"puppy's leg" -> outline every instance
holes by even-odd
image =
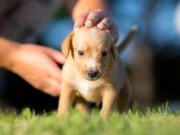
[[[101,117],[105,118],[110,115],[110,114],[113,110],[114,108],[115,110],[115,106],[117,99],[116,100],[117,96],[117,92],[113,89],[107,89],[109,90],[105,90],[103,93],[102,98],[102,108],[100,112]]]
[[[90,112],[90,110],[88,102],[83,99],[84,98],[78,97],[77,97],[75,102],[75,106],[77,110],[81,113],[85,115],[88,115]]]
[[[72,90],[72,88],[64,84],[62,84],[62,88],[61,95],[59,101],[58,111],[58,115],[60,116],[68,112],[68,111],[71,107],[75,96],[75,92],[76,91]]]
[[[124,111],[127,111],[129,105],[131,100],[131,96],[132,92],[131,94],[131,88],[129,82],[129,81],[127,78],[122,88],[121,89],[120,94],[118,98],[118,105],[119,111],[120,113]]]

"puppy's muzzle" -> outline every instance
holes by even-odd
[[[96,78],[99,74],[99,71],[98,70],[94,71],[90,70],[88,73],[88,77],[90,77],[92,79]]]

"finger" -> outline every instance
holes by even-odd
[[[56,70],[55,68],[52,74],[52,78],[58,82],[59,83],[61,83],[61,77],[62,73],[60,68],[58,66]]]
[[[81,27],[85,25],[85,22],[89,13],[89,11],[86,11],[86,12],[79,16],[76,20],[74,25],[74,29],[77,28]]]
[[[61,84],[55,80],[53,80],[52,79],[51,84],[50,92],[52,96],[59,96],[60,94]]]
[[[52,49],[48,49],[46,52],[47,52],[50,57],[51,55],[51,59],[52,57],[56,62],[60,64],[64,64],[65,62],[65,58],[63,54],[59,51],[57,51]]]
[[[51,79],[49,82],[49,87],[48,87],[43,91],[46,93],[54,97],[56,96],[60,96],[60,94],[61,84],[59,83],[55,80]]]
[[[61,82],[61,71],[58,67],[57,65],[55,68],[54,67],[52,71],[53,71],[51,78],[50,84],[48,84],[52,87],[50,89],[51,91],[51,95],[53,96],[57,96],[61,93],[59,93],[61,85],[60,86]]]
[[[61,83],[61,79],[62,71],[60,68],[61,67],[57,67],[59,66],[54,62],[52,60],[50,64],[49,62],[49,67],[47,68],[51,69],[49,71],[49,78],[50,78],[57,81],[57,82]]]
[[[103,30],[108,29],[109,29],[112,24],[112,22],[110,18],[108,17],[105,18],[101,21],[99,22],[97,26],[98,28]]]
[[[87,27],[91,27],[95,25],[100,21],[102,21],[100,20],[104,17],[104,13],[99,11],[94,11],[96,12],[90,12],[86,20],[85,25]]]

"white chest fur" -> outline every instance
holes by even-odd
[[[95,91],[97,88],[96,82],[92,81],[94,82],[87,81],[89,80],[81,79],[79,82],[81,83],[77,83],[76,86],[78,90],[82,95],[86,97],[90,95],[95,92]]]
[[[78,83],[77,88],[82,95],[86,97],[93,91],[92,85],[91,87],[90,84],[86,81],[80,81],[82,82]]]
[[[86,100],[93,102],[99,103],[101,99],[100,90],[100,86],[102,84],[98,81],[89,81],[84,79],[80,79],[82,80],[79,80],[79,82],[75,84],[78,91]]]

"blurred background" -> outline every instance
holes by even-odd
[[[142,110],[148,106],[154,106],[169,102],[170,106],[173,111],[176,111],[180,109],[180,81],[179,83],[180,70],[180,1],[176,0],[109,0],[110,5],[112,12],[112,18],[119,28],[120,37],[118,42],[121,42],[130,29],[132,25],[136,24],[138,27],[138,32],[135,38],[131,44],[121,56],[127,67],[132,85],[133,93],[133,101],[137,103]],[[51,0],[34,0],[30,1],[16,0],[12,0],[10,9],[0,9],[6,14],[0,15],[0,35],[19,42],[29,42],[42,44],[60,50],[60,44],[67,34],[74,27],[70,15],[64,5],[64,3],[57,0],[55,2],[51,2]],[[53,98],[38,91],[34,91],[32,87],[17,76],[7,71],[1,70],[0,73],[0,104],[1,108],[6,108],[7,105],[20,110],[25,107],[29,107],[36,110],[37,112],[50,111],[57,108],[58,98]],[[42,14],[42,16],[48,16],[40,18],[36,16],[32,18],[27,15],[31,14]],[[6,0],[1,0],[2,6],[7,4]],[[46,14],[44,14],[49,7],[51,10]]]

